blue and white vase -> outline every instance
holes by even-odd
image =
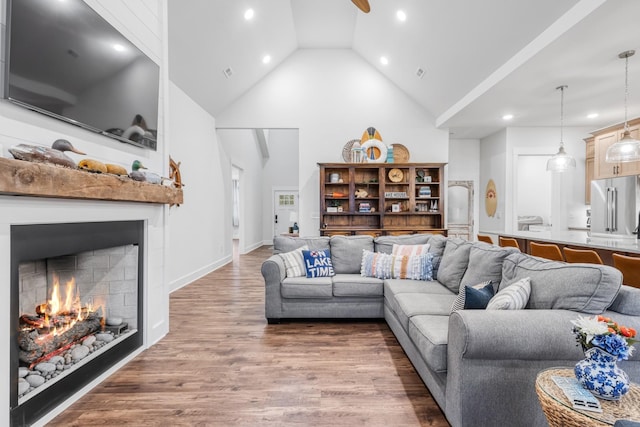
[[[619,400],[623,395],[629,391],[629,380],[628,376],[624,371],[617,367],[617,357],[597,347],[589,348],[585,353],[585,358],[576,364],[574,370],[576,377],[581,385],[597,397],[606,400]]]

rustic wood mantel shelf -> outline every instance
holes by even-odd
[[[183,189],[171,188],[166,186],[134,181],[127,177],[121,177],[109,174],[97,174],[45,164],[28,162],[19,160],[0,158],[0,194],[43,197],[121,201],[167,204],[183,204]]]

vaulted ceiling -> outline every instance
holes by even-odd
[[[569,86],[565,94],[565,125],[598,128],[624,120],[624,61],[617,57],[620,52],[635,48],[639,53],[629,59],[629,118],[640,114],[640,0],[370,0],[371,13],[362,13],[348,0],[186,0],[169,2],[169,71],[171,80],[214,116],[218,114],[275,68],[297,49],[352,49],[430,113],[438,127],[449,128],[454,138],[482,138],[506,126],[559,126],[560,97],[556,87],[565,84]],[[245,21],[244,14],[249,7],[254,10],[254,18]],[[406,12],[406,21],[400,21],[395,14],[399,10]],[[506,114],[514,114],[508,123],[501,118]],[[261,61],[266,54],[272,58],[267,65]],[[380,63],[382,55],[388,59],[387,66]],[[586,118],[589,113],[598,113],[598,118]]]

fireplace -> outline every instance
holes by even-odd
[[[144,221],[115,221],[50,224],[16,225],[10,226],[10,283],[10,341],[10,408],[12,425],[30,425],[143,345],[143,307]]]

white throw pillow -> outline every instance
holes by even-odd
[[[515,282],[498,292],[489,302],[486,308],[488,310],[515,310],[524,309],[528,302],[531,291],[530,278],[526,277]]]
[[[299,277],[306,276],[306,270],[304,262],[303,251],[309,249],[308,244],[289,252],[278,254],[282,259],[285,265],[287,277]]]

